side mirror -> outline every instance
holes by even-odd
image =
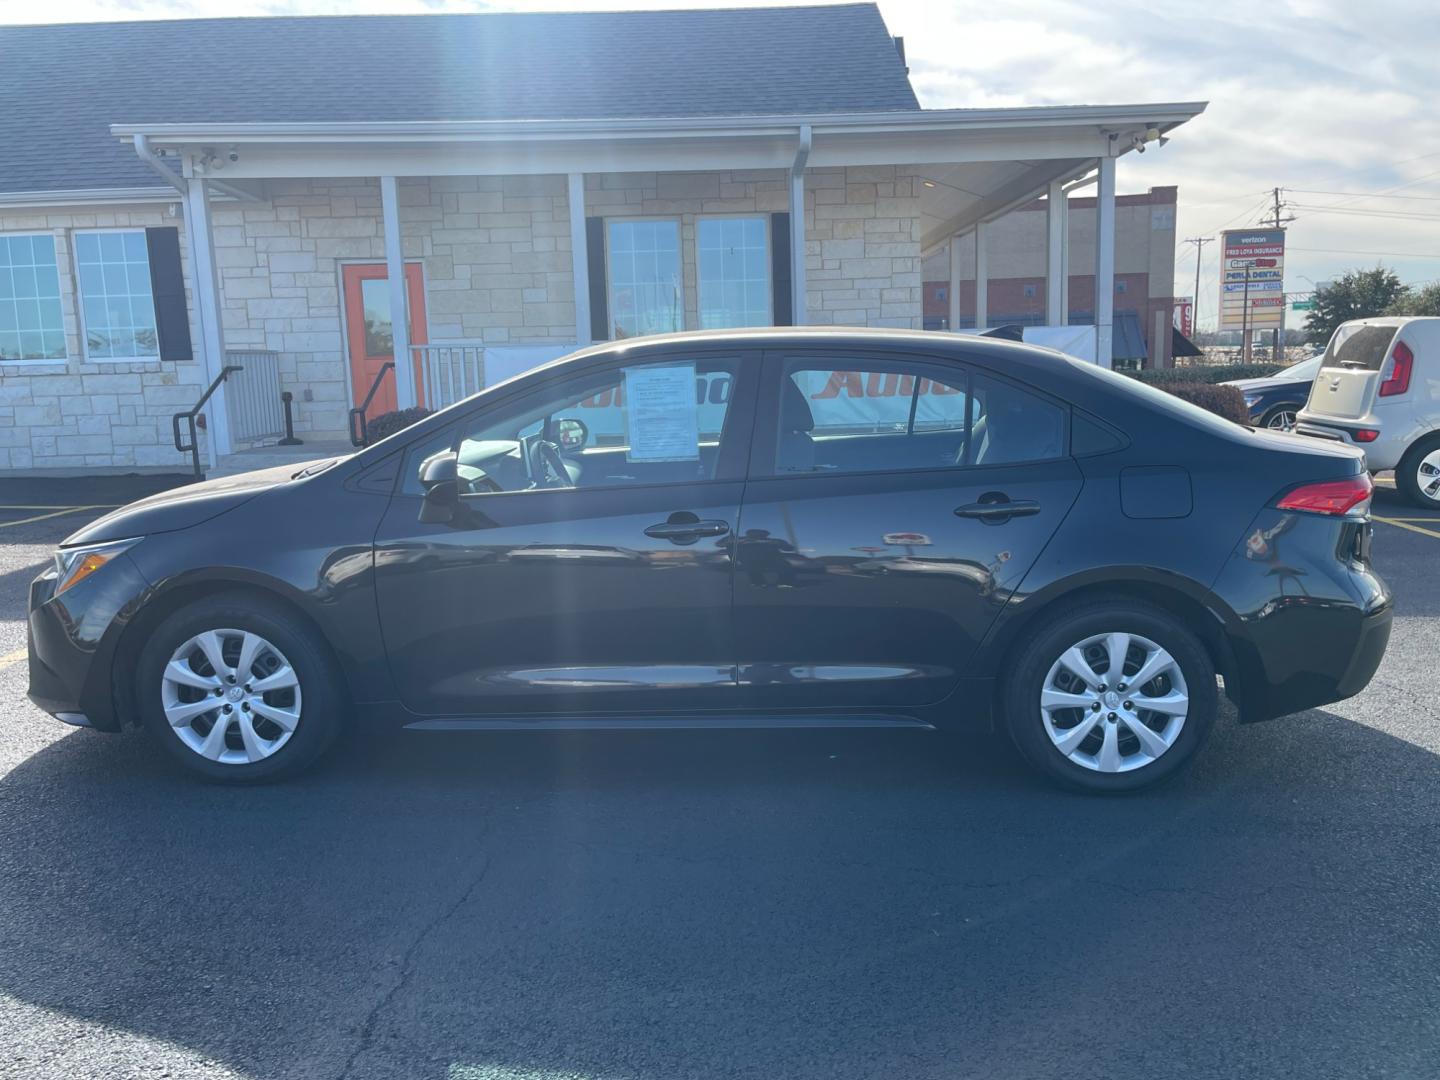
[[[459,490],[457,457],[453,451],[445,451],[431,456],[422,462],[419,472],[419,481],[425,493],[419,516],[420,521],[426,523],[445,523],[452,520],[458,501]]]
[[[581,420],[574,418],[560,418],[554,425],[557,445],[564,451],[571,451],[583,448],[588,440],[589,433],[587,425]]]

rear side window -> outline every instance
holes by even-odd
[[[1379,371],[1389,353],[1389,347],[1398,329],[1396,325],[1355,323],[1341,325],[1332,337],[1324,357],[1323,366],[1327,368],[1343,367]]]
[[[1065,409],[1011,383],[955,366],[907,360],[822,364],[792,358],[783,369],[776,448],[776,473],[851,473],[999,465],[1065,457]]]

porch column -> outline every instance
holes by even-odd
[[[584,346],[592,343],[589,281],[589,263],[587,247],[584,183],[584,173],[570,173],[567,177],[567,196],[568,200],[574,295],[575,329],[577,346]]]
[[[960,245],[961,235],[957,233],[950,238],[948,247],[949,255],[949,279],[948,302],[949,306],[948,327],[952,333],[960,328],[961,315],[960,288],[962,270]]]
[[[202,341],[204,379],[207,386],[219,375],[225,364],[224,340],[207,181],[192,177],[187,183],[184,198],[189,247]],[[222,382],[208,402],[205,412],[209,436],[207,440],[209,463],[212,468],[217,464],[217,457],[231,452],[226,396],[227,386]]]
[[[1068,325],[1070,313],[1070,229],[1068,191],[1064,191],[1064,197],[1059,204],[1061,244],[1059,301],[1060,305],[1058,325]]]
[[[407,300],[408,290],[405,275],[398,212],[397,182],[395,176],[380,176],[383,230],[388,278],[395,381],[398,409],[412,408],[419,403],[408,337]]]
[[[988,271],[987,250],[989,222],[978,222],[975,228],[975,242],[976,330],[988,329]]]
[[[806,279],[805,186],[804,182],[806,166],[812,145],[812,128],[808,123],[800,126],[796,152],[790,171],[790,253],[791,257],[792,325],[801,326],[808,325]]]
[[[1050,326],[1063,325],[1062,317],[1065,270],[1064,232],[1065,228],[1065,203],[1067,198],[1061,181],[1052,181],[1049,185],[1047,200],[1047,239],[1046,324]]]
[[[1099,159],[1096,213],[1095,310],[1097,363],[1104,368],[1112,368],[1114,290],[1115,192],[1115,160],[1112,156]]]

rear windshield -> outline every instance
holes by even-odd
[[[1389,346],[1397,331],[1396,325],[1354,323],[1341,325],[1334,334],[1326,350],[1323,366],[1327,368],[1345,367],[1355,369],[1380,370],[1389,352]]]

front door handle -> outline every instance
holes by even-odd
[[[730,531],[728,523],[721,520],[700,520],[691,515],[685,515],[692,520],[674,520],[681,515],[674,515],[671,520],[648,527],[644,531],[647,536],[658,539],[666,539],[676,543],[692,542],[702,537],[723,536]]]
[[[981,520],[987,523],[996,524],[1006,521],[1013,517],[1035,515],[1042,509],[1038,501],[1029,499],[1011,500],[1002,493],[987,493],[977,502],[960,506],[953,511],[956,516]]]

